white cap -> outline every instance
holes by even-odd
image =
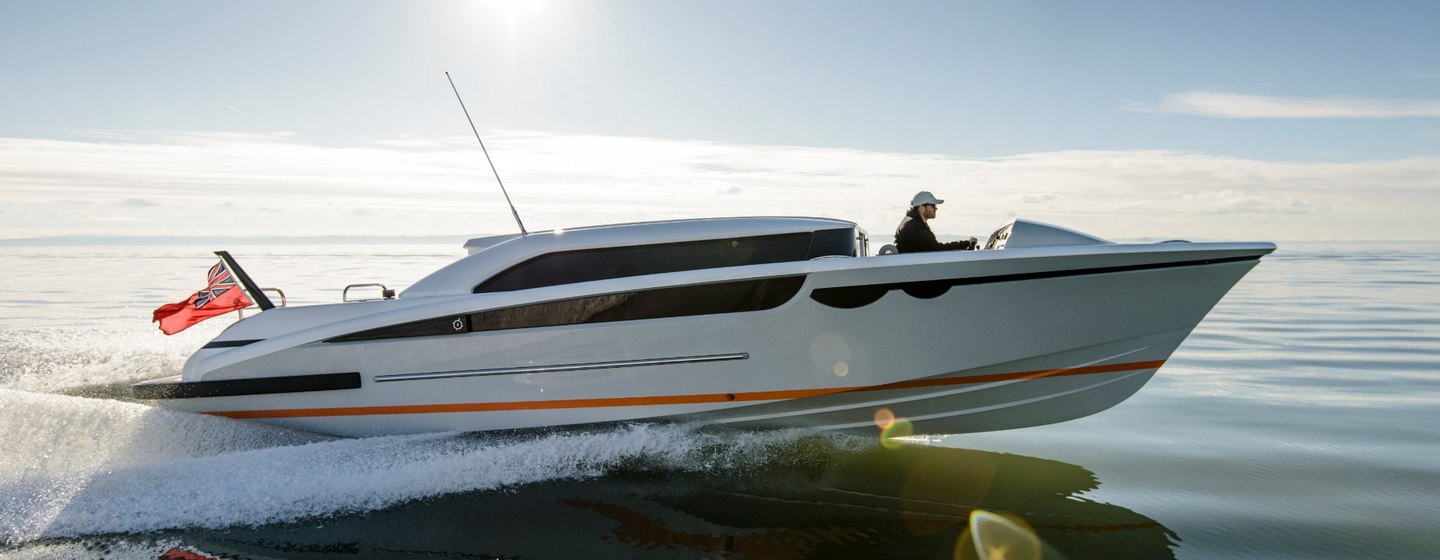
[[[944,201],[935,197],[930,191],[921,191],[913,197],[910,204],[912,208],[927,204],[931,204],[938,205],[943,203]]]

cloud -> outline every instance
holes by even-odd
[[[1195,204],[1198,211],[1221,215],[1255,215],[1260,216],[1280,214],[1308,214],[1315,210],[1310,202],[1292,197],[1254,194],[1239,190],[1205,191],[1183,194],[1180,200]]]
[[[1032,192],[1008,196],[1006,200],[1017,203],[1024,204],[1037,204],[1049,202],[1057,199],[1058,195],[1046,192]]]
[[[117,206],[132,208],[142,208],[159,207],[161,204],[152,200],[136,198],[126,198],[116,203]]]
[[[948,201],[934,227],[940,236],[986,235],[1014,216],[1050,222],[1113,239],[1160,237],[1251,239],[1438,239],[1430,215],[1440,204],[1440,158],[1424,157],[1343,163],[1271,161],[1200,153],[1153,150],[1058,151],[993,158],[968,158],[836,149],[492,130],[483,133],[515,205],[530,230],[663,219],[739,215],[821,215],[856,221],[881,240],[894,226],[914,191],[930,190]],[[73,141],[0,138],[0,238],[54,235],[471,235],[509,233],[515,224],[485,160],[465,136],[330,146],[272,134],[153,133],[104,132]],[[198,216],[193,220],[129,219],[157,206],[168,216]]]
[[[243,111],[231,105],[225,105],[226,108],[233,112],[243,114]]]
[[[1419,100],[1342,97],[1282,97],[1207,91],[1193,91],[1167,95],[1156,105],[1130,104],[1127,108],[1135,111],[1184,114],[1200,116],[1239,119],[1390,118],[1417,118],[1440,117],[1440,100]]]

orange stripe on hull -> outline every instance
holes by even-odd
[[[1154,369],[1162,367],[1164,360],[1142,362],[1008,373],[912,380],[882,385],[715,394],[674,395],[658,396],[473,403],[383,406],[236,411],[214,411],[207,414],[237,419],[290,418],[311,417],[478,412],[694,404],[745,401],[769,401],[795,399],[847,392],[876,391],[961,385]]]

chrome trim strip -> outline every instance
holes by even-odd
[[[914,417],[904,418],[910,421],[918,421],[959,416],[1009,408],[1046,401],[1079,393],[1128,379],[1149,372],[1153,374],[1155,370],[1145,369],[1124,373],[1116,377],[1097,383],[1057,393],[1050,393],[1022,400],[1006,402],[960,410],[952,410],[944,412]],[[845,424],[836,424],[821,426],[819,430],[839,430],[872,427],[876,426],[874,420]]]
[[[905,397],[876,399],[818,408],[807,408],[757,415],[724,418],[712,422],[718,424],[727,424],[768,420],[808,415],[876,408],[906,402],[918,401],[951,396],[969,392],[982,391],[1017,383],[1036,381],[1032,379],[1013,379],[1002,381],[989,382],[938,392],[926,392]],[[1069,369],[1090,367],[1114,362],[1122,358],[1152,348],[1148,345],[1110,356],[1057,369]],[[868,424],[864,423],[826,426],[823,429],[844,429],[873,425],[873,421]],[[1001,406],[972,409],[965,411],[954,411],[953,415],[980,412],[994,408],[1001,408],[1015,403],[1005,403]],[[1129,374],[1118,378],[1122,379],[1145,370],[1129,370]],[[912,419],[928,419],[945,415],[932,415]],[[1074,391],[1053,394],[1057,396],[1068,395]],[[1107,381],[1089,387],[1096,387],[1111,383]],[[1029,400],[1015,401],[1020,404],[1027,404]],[[963,376],[956,376],[955,379],[963,379]]]
[[[390,374],[374,376],[373,381],[377,383],[405,381],[535,373],[552,373],[621,368],[713,362],[749,359],[749,353],[730,353],[722,354],[629,360],[604,362],[501,368],[439,372]]]

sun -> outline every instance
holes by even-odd
[[[497,28],[513,32],[543,20],[549,8],[548,2],[537,0],[486,0],[482,1],[469,1],[461,4],[461,19],[468,24],[492,28]]]

